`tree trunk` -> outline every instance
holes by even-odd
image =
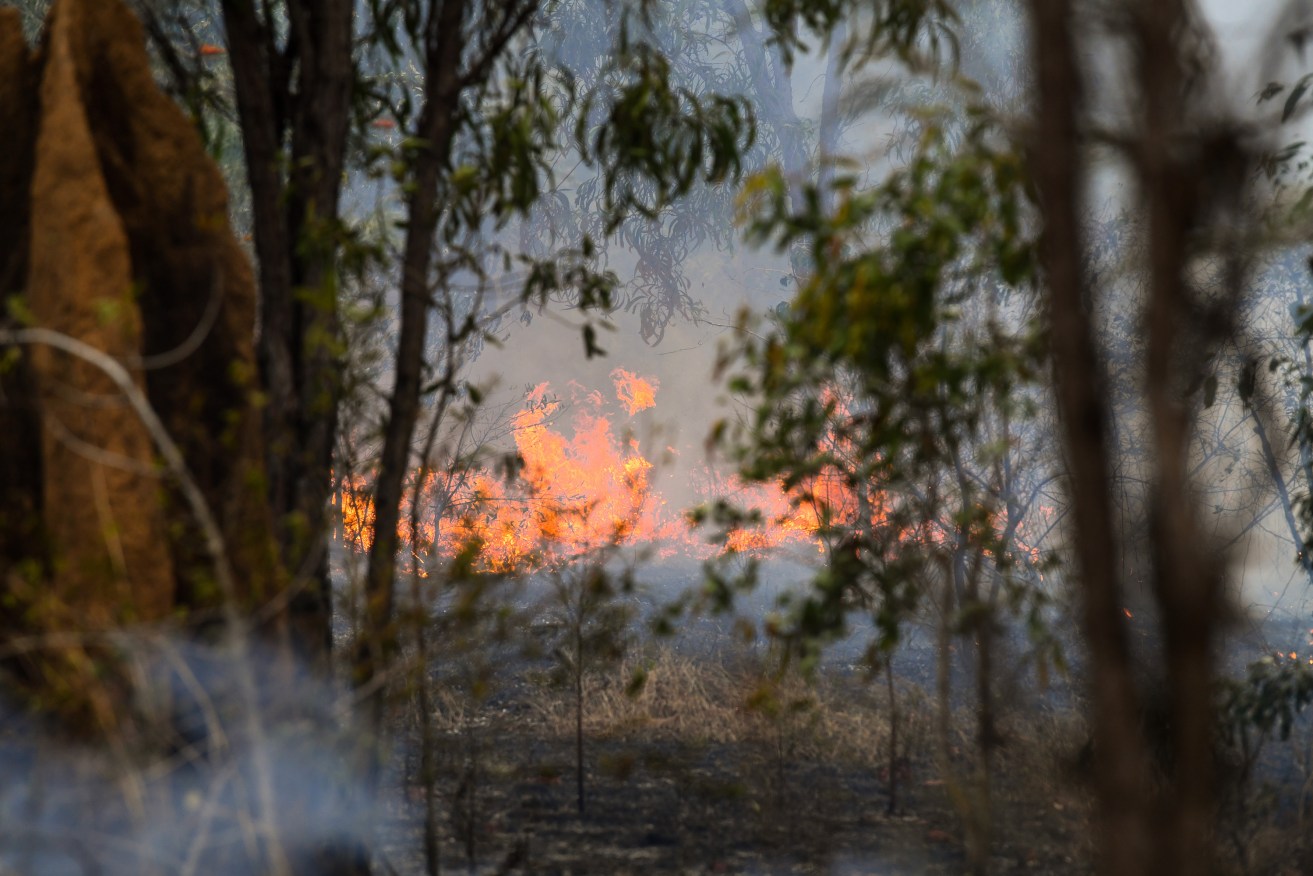
[[[1169,706],[1174,762],[1172,779],[1164,801],[1164,829],[1157,846],[1161,863],[1158,872],[1206,873],[1211,859],[1209,838],[1213,807],[1213,732],[1212,709],[1213,640],[1221,612],[1222,583],[1219,564],[1206,548],[1197,520],[1186,468],[1190,430],[1189,412],[1180,394],[1182,346],[1193,341],[1187,331],[1190,302],[1184,274],[1188,257],[1187,238],[1196,229],[1201,204],[1194,163],[1181,159],[1178,139],[1187,134],[1182,107],[1189,104],[1178,44],[1188,25],[1180,2],[1160,2],[1137,9],[1139,59],[1144,111],[1138,170],[1149,226],[1148,345],[1146,367],[1146,392],[1155,444],[1156,469],[1151,487],[1151,536],[1155,542],[1154,587],[1159,605],[1170,691]]]
[[[276,44],[273,23],[262,19],[251,0],[223,0],[223,11],[252,200],[255,246],[260,268],[260,327],[257,350],[266,402],[264,409],[268,495],[283,563],[291,577],[287,632],[298,655],[322,662],[331,644],[331,596],[328,575],[328,515],[333,451],[337,435],[341,380],[336,252],[339,204],[355,70],[352,54],[353,0],[288,0],[288,40],[282,49]]]
[[[1092,708],[1099,763],[1095,772],[1101,873],[1125,875],[1154,873],[1155,830],[1149,797],[1150,760],[1137,726],[1138,701],[1130,672],[1126,634],[1122,621],[1120,583],[1115,563],[1119,548],[1110,493],[1109,414],[1103,371],[1085,304],[1086,282],[1081,266],[1083,243],[1080,227],[1083,204],[1082,146],[1077,117],[1082,98],[1070,0],[1031,0],[1031,15],[1036,85],[1034,144],[1031,160],[1045,226],[1041,240],[1056,394],[1073,505],[1076,569],[1083,606],[1083,623],[1090,659]]]
[[[1243,255],[1233,255],[1221,295],[1197,295],[1187,280],[1187,269],[1214,216],[1236,217],[1253,167],[1238,131],[1228,129],[1212,108],[1193,114],[1200,90],[1194,80],[1202,66],[1189,15],[1180,0],[1128,5],[1113,35],[1123,41],[1135,63],[1139,126],[1123,139],[1126,156],[1133,160],[1147,233],[1144,326],[1146,336],[1142,379],[1151,453],[1147,519],[1161,655],[1148,668],[1164,673],[1168,755],[1152,765],[1150,732],[1139,719],[1150,704],[1135,689],[1121,608],[1123,585],[1115,566],[1118,544],[1110,493],[1109,402],[1085,297],[1088,290],[1080,265],[1085,248],[1079,226],[1082,144],[1077,125],[1080,90],[1070,2],[1032,2],[1038,91],[1035,169],[1046,226],[1043,240],[1057,394],[1064,430],[1075,523],[1075,540],[1092,671],[1097,790],[1103,834],[1101,867],[1105,873],[1202,874],[1210,872],[1212,855],[1214,642],[1224,613],[1223,558],[1209,546],[1200,525],[1187,463],[1194,423],[1187,390],[1212,351],[1232,334],[1244,279]],[[1149,779],[1157,765],[1162,783]]]
[[[582,617],[576,627],[574,677],[575,721],[577,808],[581,817],[585,811],[585,776],[583,726],[583,670]]]
[[[395,378],[374,494],[374,537],[369,553],[366,587],[366,628],[356,664],[357,684],[375,683],[370,712],[376,734],[382,730],[384,696],[379,680],[385,670],[394,646],[393,615],[398,528],[405,477],[410,466],[412,441],[419,416],[425,340],[431,303],[430,276],[433,261],[434,237],[439,218],[439,184],[448,163],[459,114],[461,41],[469,0],[445,0],[432,6],[424,30],[426,98],[419,119],[418,137],[422,144],[411,172],[412,186],[406,203],[408,220],[402,260],[400,328]]]

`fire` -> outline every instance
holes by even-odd
[[[615,384],[616,395],[630,416],[655,406],[655,395],[660,384],[654,379],[645,379],[621,368],[615,368],[610,375]]]
[[[520,411],[512,417],[511,428],[518,466],[513,478],[502,477],[487,468],[430,474],[418,492],[423,507],[448,509],[411,532],[410,508],[403,509],[400,537],[421,563],[433,551],[447,559],[476,548],[478,569],[505,572],[567,563],[590,552],[624,544],[653,543],[690,538],[688,523],[666,511],[651,482],[653,464],[644,456],[637,440],[617,433],[606,413],[607,402],[601,393],[570,384],[571,405],[554,395],[546,381],[530,390]],[[357,550],[367,551],[373,539],[373,512],[363,478],[342,485],[343,534]],[[654,406],[658,383],[617,368],[613,374],[616,399],[630,415]],[[406,500],[416,494],[413,481]]]
[[[333,499],[333,504],[340,507],[342,521],[343,537],[347,544],[362,554],[372,547],[373,538],[374,506],[369,491],[369,485],[363,477],[356,475],[345,479],[338,492]]]
[[[709,498],[733,496],[736,504],[760,513],[762,526],[734,529],[727,533],[724,550],[740,553],[758,554],[784,547],[799,547],[824,553],[826,547],[818,535],[827,527],[851,526],[857,521],[858,501],[854,491],[845,484],[840,474],[831,467],[797,487],[789,490],[781,481],[762,483],[746,483],[736,476],[722,477],[709,468],[703,470],[699,491]]]
[[[636,440],[615,425],[616,403],[629,417],[654,407],[660,383],[618,367],[611,372],[615,401],[571,382],[563,400],[546,381],[532,388],[509,424],[516,454],[507,474],[462,464],[413,475],[406,489],[398,535],[422,576],[431,560],[470,556],[481,571],[506,573],[564,565],[596,551],[623,546],[649,545],[664,555],[680,552],[699,559],[723,552],[758,554],[786,547],[824,554],[830,547],[824,533],[857,526],[889,526],[893,514],[885,494],[876,484],[853,485],[835,463],[824,467],[797,485],[786,487],[783,481],[750,484],[706,466],[693,474],[693,489],[707,501],[730,496],[737,506],[760,512],[761,525],[731,529],[722,545],[709,544],[705,533],[693,528],[681,510],[669,507],[654,482],[656,469]],[[368,480],[356,475],[342,481],[336,502],[340,507],[343,539],[357,552],[367,552],[372,543],[374,515]],[[945,536],[933,527],[897,533],[900,543],[934,541]],[[836,461],[853,457],[841,438],[829,437],[825,449]],[[1039,564],[1039,550],[1018,542],[1023,557]],[[674,446],[664,448],[670,459],[680,455]],[[991,524],[1001,533],[1001,518]]]
[[[513,437],[522,467],[512,484],[483,474],[476,477],[470,490],[458,491],[457,502],[466,511],[453,521],[444,521],[438,534],[438,550],[449,557],[473,542],[480,546],[480,560],[488,569],[506,571],[528,565],[560,563],[607,546],[659,539],[663,526],[655,514],[650,477],[653,464],[643,455],[636,440],[619,438],[599,409],[603,403],[598,393],[585,394],[581,408],[574,414],[569,435],[553,426],[552,419],[562,411],[562,402],[549,396],[550,384],[542,382],[529,393],[525,407],[512,418]],[[617,379],[617,397],[628,407],[632,404]],[[634,379],[653,393],[650,383]]]
[[[367,553],[372,546],[375,512],[369,483],[363,476],[354,475],[344,479],[333,499],[333,505],[339,507],[342,521],[342,536],[345,543],[358,553]],[[423,577],[426,573],[422,561],[430,546],[434,543],[435,529],[431,522],[411,514],[410,499],[414,494],[414,480],[405,487],[406,503],[397,529],[401,544],[406,545],[416,562],[416,568]],[[431,475],[427,482],[434,481]]]

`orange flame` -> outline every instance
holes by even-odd
[[[655,406],[655,395],[660,384],[654,379],[645,379],[621,368],[615,368],[610,375],[615,384],[616,395],[630,416]]]
[[[701,559],[722,551],[757,554],[786,546],[824,553],[826,527],[887,526],[892,515],[884,494],[875,484],[856,489],[836,466],[827,466],[797,485],[786,489],[783,481],[749,484],[706,467],[696,477],[694,488],[708,500],[731,495],[737,505],[759,511],[763,523],[730,530],[722,546],[712,545],[660,497],[652,482],[654,468],[634,439],[618,435],[606,415],[608,403],[601,393],[570,384],[571,406],[553,394],[546,381],[534,387],[510,423],[517,456],[513,476],[502,477],[483,467],[427,474],[423,484],[409,483],[398,534],[421,574],[431,554],[449,559],[469,554],[482,571],[510,572],[563,564],[606,547],[647,544],[667,555],[679,551]],[[344,540],[358,552],[367,552],[372,544],[374,515],[368,480],[357,475],[341,483],[340,500]],[[611,374],[617,402],[630,416],[654,406],[659,383],[617,367]],[[930,526],[898,534],[901,542],[932,540],[944,537]],[[826,449],[840,457],[851,455],[839,439],[830,438]],[[1039,564],[1039,549],[1018,543],[1023,558]],[[415,515],[410,503],[417,497],[426,513]],[[992,524],[1001,532],[1001,519]]]
[[[607,404],[601,394],[570,385],[576,405],[567,429],[559,425],[567,406],[552,394],[546,381],[533,388],[511,423],[519,469],[512,478],[500,478],[487,469],[430,475],[419,494],[425,506],[451,509],[436,525],[425,523],[418,533],[410,533],[409,510],[404,508],[400,539],[422,560],[432,550],[449,559],[471,548],[477,549],[477,567],[485,571],[506,572],[563,563],[606,546],[688,539],[689,526],[681,519],[668,516],[650,481],[653,464],[643,455],[636,440],[616,435],[602,408]],[[360,551],[371,546],[373,515],[363,478],[343,485],[343,535]],[[657,382],[615,369],[616,399],[631,413],[654,406]]]
[[[514,482],[506,484],[484,474],[474,478],[473,487],[458,498],[467,511],[457,520],[444,523],[439,534],[439,551],[451,556],[473,541],[481,546],[480,560],[487,568],[503,571],[529,564],[561,562],[608,545],[655,538],[659,528],[651,515],[650,463],[641,453],[635,440],[619,441],[606,417],[584,410],[575,414],[571,437],[553,427],[549,421],[562,410],[562,402],[548,397],[549,384],[541,383],[530,392],[525,406],[512,420],[514,442],[523,465]],[[589,393],[584,400],[589,407],[598,407],[601,397]]]
[[[757,554],[788,546],[801,547],[823,552],[826,548],[818,534],[828,525],[832,527],[852,525],[857,519],[858,503],[854,492],[845,484],[837,471],[828,469],[793,489],[786,489],[782,481],[762,483],[746,483],[736,476],[721,477],[709,468],[703,471],[704,482],[698,489],[709,498],[732,496],[737,505],[758,512],[763,520],[760,526],[736,528],[728,532],[724,549],[731,552]]]
[[[375,512],[371,486],[362,475],[345,478],[333,500],[335,506],[340,505],[343,541],[358,553],[367,553],[373,545]],[[405,487],[402,514],[398,527],[399,542],[407,547],[416,561],[416,570],[423,576],[427,575],[422,562],[435,540],[435,529],[430,521],[412,515],[410,498],[414,495],[414,482]],[[412,516],[416,525],[412,527]]]

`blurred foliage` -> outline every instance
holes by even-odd
[[[778,481],[805,501],[827,503],[810,488],[819,478],[838,476],[861,508],[846,524],[829,514],[826,533],[837,548],[782,634],[802,643],[840,633],[849,605],[867,605],[876,620],[883,650],[897,644],[899,626],[923,597],[923,575],[942,573],[943,553],[950,547],[936,527],[944,519],[1004,569],[1013,545],[996,543],[986,497],[954,495],[966,482],[952,474],[966,459],[985,466],[1002,448],[975,443],[988,417],[1026,416],[1041,357],[1040,333],[1023,306],[1035,271],[1034,228],[1022,159],[984,110],[973,110],[966,130],[951,143],[941,120],[928,113],[915,155],[876,186],[863,189],[851,178],[836,179],[837,208],[827,215],[815,187],[807,187],[804,212],[789,211],[785,180],[775,171],[751,179],[741,202],[749,240],[782,248],[804,242],[814,269],[763,337],[750,333],[723,365],[737,367],[729,386],[758,403],[743,422],[719,426],[718,437],[735,447],[744,478],[757,482]],[[721,525],[741,525],[721,509]]]
[[[1301,660],[1269,657],[1251,664],[1244,679],[1225,679],[1219,685],[1219,700],[1218,715],[1223,741],[1229,745],[1240,746],[1242,736],[1255,731],[1263,738],[1288,739],[1298,717],[1313,701],[1313,668]]]
[[[906,61],[915,58],[937,59],[947,50],[956,53],[956,39],[951,26],[956,20],[954,5],[946,0],[880,0],[874,3],[856,3],[849,0],[766,0],[763,13],[780,43],[788,54],[808,48],[805,40],[808,34],[826,41],[841,22],[866,22],[848,50],[860,52],[866,58],[893,56]]]

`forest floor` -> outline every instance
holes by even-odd
[[[968,872],[968,837],[988,833],[988,873],[1086,874],[1093,871],[1090,740],[1079,698],[1056,673],[1042,686],[1023,649],[1000,644],[995,676],[998,742],[992,756],[987,799],[979,789],[977,732],[970,672],[960,665],[951,680],[952,708],[945,716],[937,697],[937,651],[932,635],[914,631],[899,648],[893,681],[859,670],[858,648],[844,646],[809,679],[777,677],[772,655],[743,643],[730,627],[707,624],[689,633],[697,648],[652,642],[586,675],[583,696],[584,808],[578,806],[574,688],[550,657],[500,659],[490,679],[458,658],[430,677],[431,708],[425,721],[414,707],[399,719],[405,741],[396,760],[390,839],[381,852],[396,873],[425,873],[425,805],[431,788],[431,835],[440,870],[446,873],[619,874],[954,874]],[[1216,861],[1219,873],[1276,876],[1313,872],[1313,722],[1306,715],[1288,740],[1267,739],[1244,780],[1222,750]],[[1296,651],[1313,661],[1313,633],[1302,616],[1255,626],[1234,639],[1223,670],[1238,678],[1255,658]],[[423,734],[432,741],[431,781],[424,780]],[[455,691],[480,688],[477,698]]]
[[[579,812],[572,691],[530,673],[474,706],[449,697],[434,709],[433,826],[442,872],[554,874],[943,874],[964,872],[966,823],[952,800],[969,800],[973,744],[968,714],[951,716],[946,756],[934,702],[913,682],[896,685],[899,735],[892,770],[886,680],[828,670],[810,683],[774,681],[750,669],[663,651],[642,661],[646,680],[640,692],[626,691],[636,660],[590,678],[584,693],[585,804]],[[990,784],[991,873],[1085,873],[1091,870],[1089,814],[1077,763],[1084,732],[1070,712],[1041,707],[1005,721]],[[397,872],[421,872],[426,795],[417,743],[406,754],[388,862]]]

